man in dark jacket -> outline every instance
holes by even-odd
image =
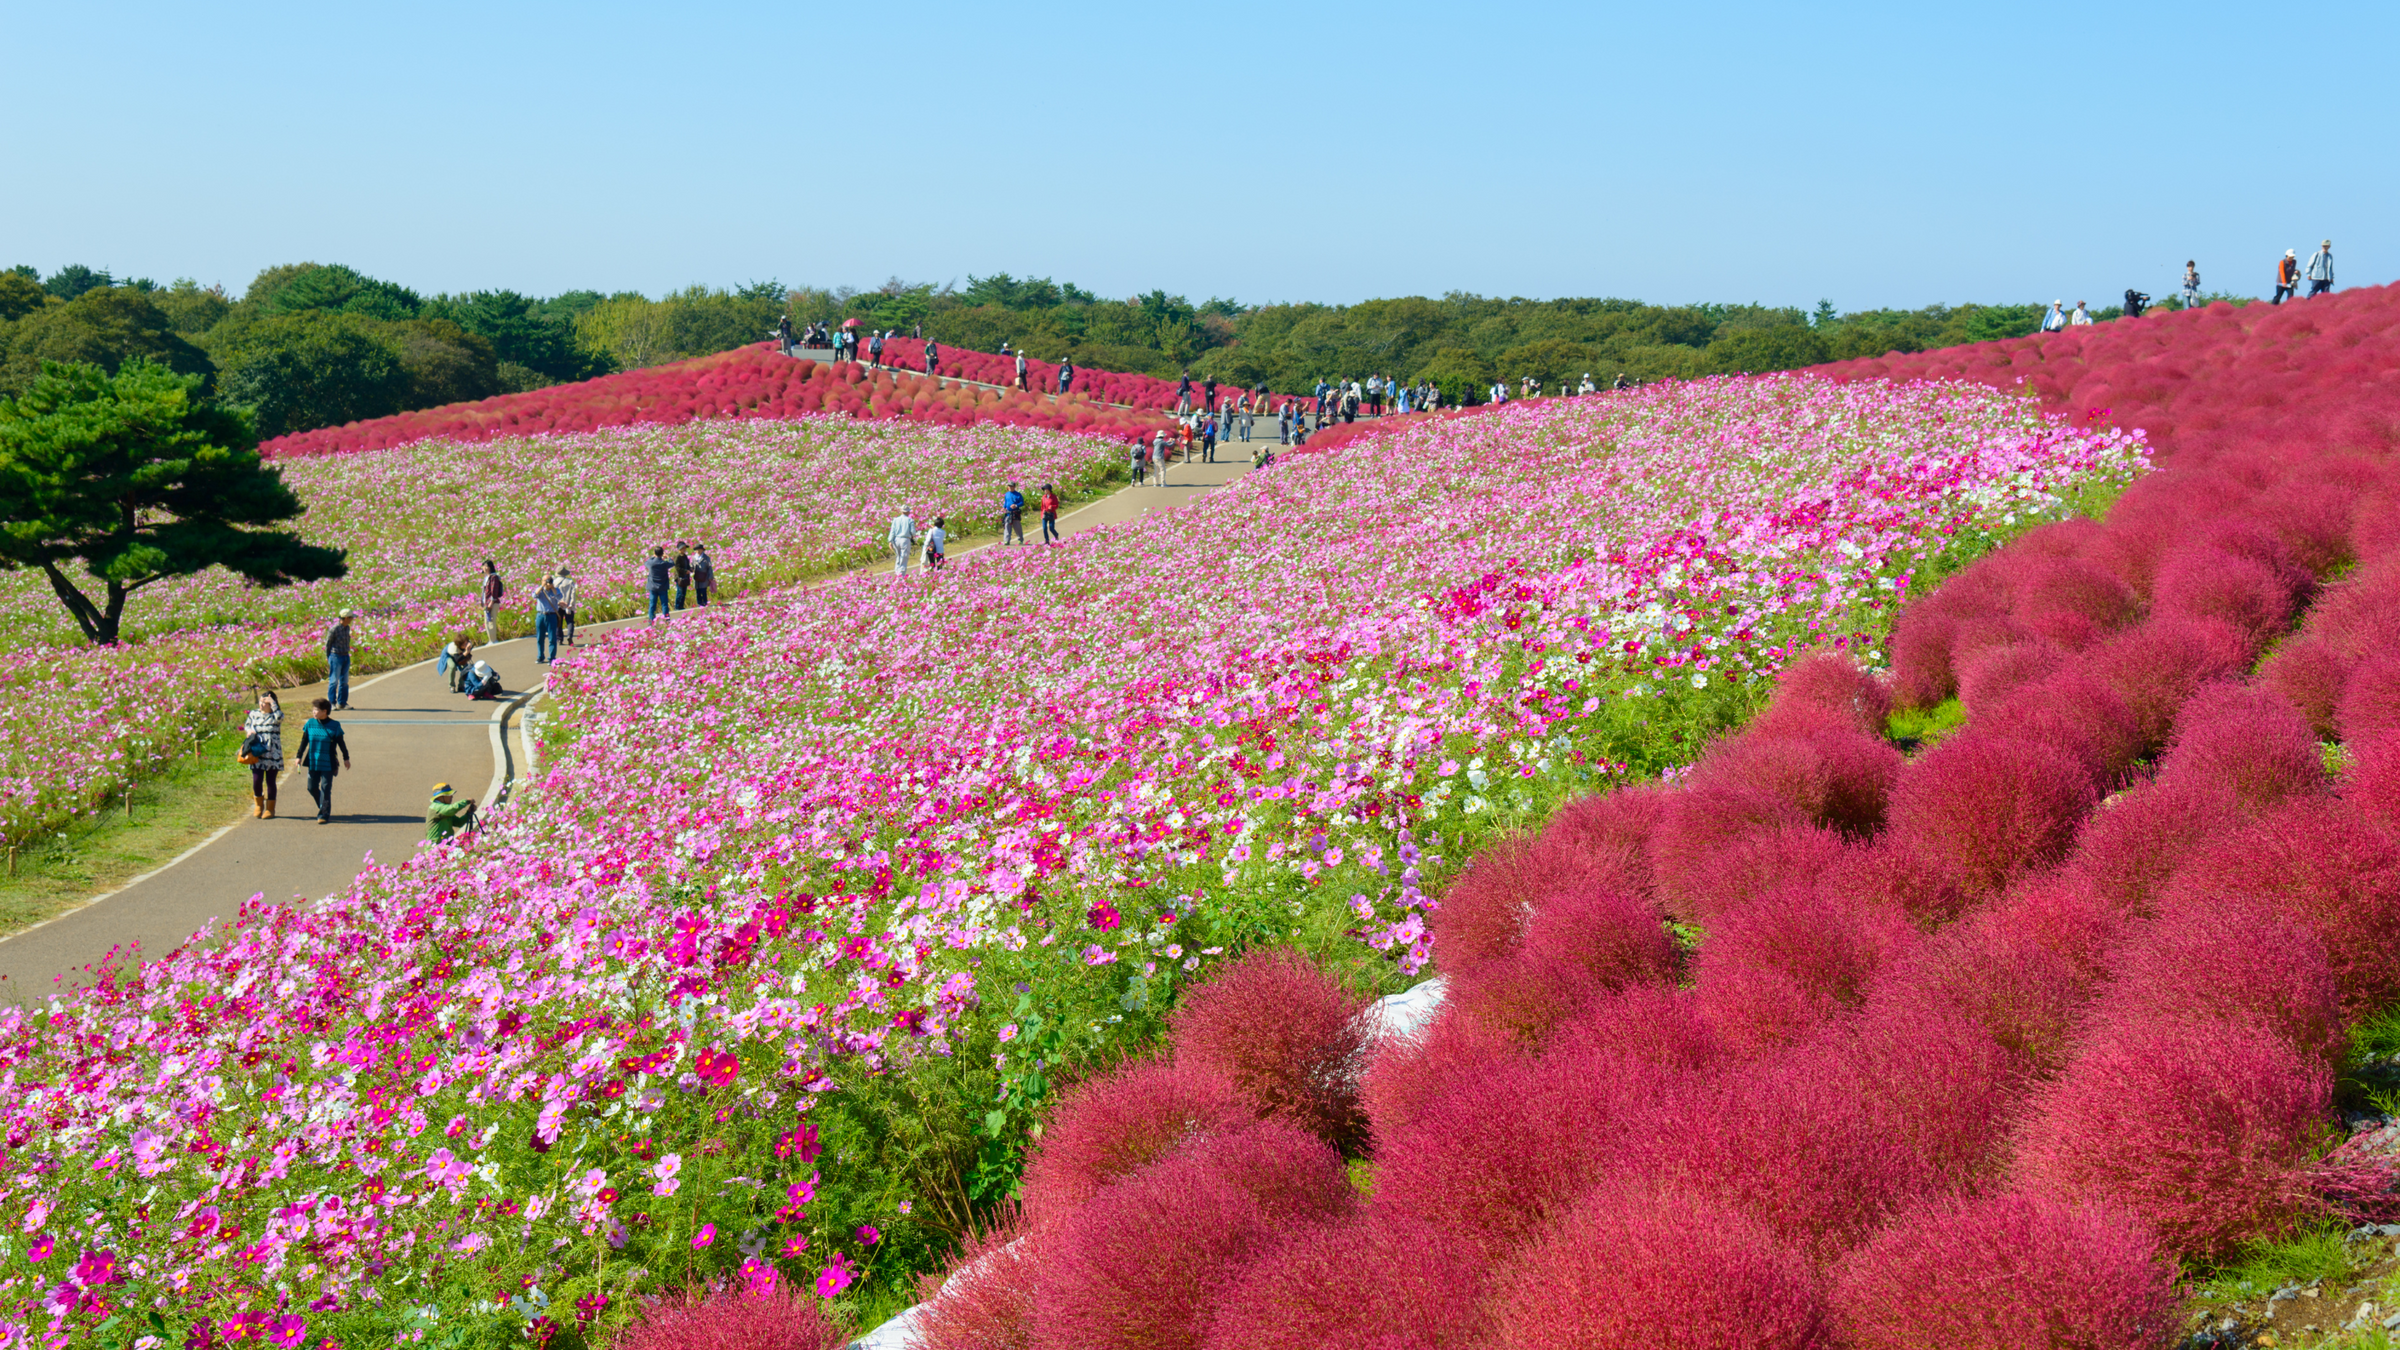
[[[664,546],[654,546],[652,559],[646,563],[649,600],[649,621],[654,622],[658,618],[669,613],[669,589],[673,573],[673,565],[666,560]]]
[[[1058,367],[1058,392],[1062,395],[1070,391],[1071,385],[1075,370],[1070,360],[1062,358]]]
[[[350,766],[350,758],[341,724],[332,718],[331,704],[326,698],[313,700],[313,717],[303,725],[298,758],[308,774],[307,790],[318,807],[317,823],[330,823],[333,782],[340,769]]]
[[[692,565],[687,545],[679,540],[673,564],[673,572],[675,589],[674,609],[679,612],[686,607],[692,576]]]
[[[346,711],[348,704],[352,641],[352,610],[345,608],[339,612],[337,621],[329,631],[324,644],[328,667],[327,695],[337,709]]]

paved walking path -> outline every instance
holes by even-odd
[[[355,766],[335,780],[335,823],[317,825],[302,771],[288,772],[275,820],[238,819],[166,866],[65,914],[0,940],[0,1002],[30,1002],[90,982],[90,968],[112,951],[155,955],[171,951],[212,922],[232,917],[252,896],[307,902],[343,891],[367,859],[404,860],[422,840],[431,784],[447,780],[461,797],[491,798],[527,760],[514,713],[522,696],[536,695],[542,675],[529,637],[479,648],[500,674],[509,696],[497,705],[455,695],[430,661],[353,681],[350,712],[339,714]],[[1233,480],[1252,466],[1250,450],[1273,442],[1272,432],[1261,443],[1221,445],[1218,463],[1173,464],[1162,486],[1130,486],[1061,513],[1061,533],[1072,535],[1183,504]],[[312,700],[325,692],[320,684],[283,692],[288,734],[295,736]],[[641,619],[583,627],[584,646]],[[1039,513],[1028,510],[1026,533],[1040,547]],[[997,544],[986,539],[953,552],[953,558]],[[248,773],[228,762],[225,773]]]

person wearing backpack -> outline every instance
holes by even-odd
[[[938,515],[933,520],[931,528],[924,534],[923,551],[923,565],[926,572],[941,570],[946,566],[946,516]]]
[[[237,759],[250,770],[255,818],[272,820],[275,811],[278,783],[283,767],[283,714],[278,697],[272,689],[261,689],[255,708],[246,715],[243,728],[244,737]]]
[[[882,363],[881,359],[884,350],[885,340],[881,331],[876,331],[871,338],[868,345],[871,368],[880,370]]]
[[[1015,385],[1020,392],[1029,392],[1028,379],[1028,360],[1021,348],[1015,355],[1014,367]]]
[[[500,637],[497,619],[497,612],[505,592],[505,586],[493,560],[487,558],[483,564],[485,570],[481,588],[481,601],[485,615],[488,640],[496,642]]]
[[[924,346],[925,372],[929,377],[938,376],[939,349],[937,341],[927,340]]]
[[[707,607],[710,602],[710,596],[715,587],[714,567],[705,544],[695,544],[691,565],[697,603],[699,607]]]
[[[1146,481],[1145,469],[1147,457],[1147,451],[1143,442],[1137,437],[1132,444],[1130,455],[1129,472],[1131,485],[1144,485]]]

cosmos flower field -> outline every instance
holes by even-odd
[[[323,678],[322,636],[339,608],[356,608],[354,669],[366,672],[429,657],[453,634],[483,627],[477,595],[482,559],[493,558],[507,583],[512,633],[530,632],[530,600],[540,574],[563,564],[575,575],[585,622],[643,608],[641,565],[651,547],[688,539],[710,545],[722,591],[738,593],[821,575],[874,557],[897,508],[951,515],[960,531],[991,527],[1007,481],[1052,482],[1079,493],[1121,470],[1121,450],[1093,436],[991,424],[954,428],[821,416],[520,437],[463,446],[438,443],[283,462],[283,471],[308,508],[298,527],[306,539],[349,550],[347,577],[264,592],[219,569],[142,590],[127,613],[132,645],[95,649],[83,643],[37,573],[0,573],[0,675],[12,692],[0,728],[0,840],[30,839],[97,805],[164,756],[189,751],[195,731],[218,725],[246,687]]]
[[[644,1297],[702,1279],[799,1286],[861,1316],[891,1304],[1013,1181],[1029,1128],[1067,1076],[1147,1044],[1177,988],[1246,945],[1291,943],[1394,987],[1429,959],[1428,918],[1459,857],[1571,795],[1675,766],[1764,702],[1771,674],[1804,647],[1879,657],[1897,605],[1928,580],[2005,538],[2119,490],[2147,466],[2140,435],[2072,428],[1996,390],[1778,378],[1697,382],[1425,424],[1348,453],[1300,456],[1190,505],[1048,548],[971,554],[935,577],[858,576],[625,635],[557,667],[543,771],[475,845],[430,848],[308,911],[253,907],[220,934],[65,1002],[0,1012],[0,1327],[27,1340],[141,1323],[172,1343],[512,1344],[528,1335],[603,1340]]]

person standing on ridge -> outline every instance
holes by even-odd
[[[1022,392],[1029,392],[1028,379],[1028,360],[1021,348],[1015,355],[1014,368],[1016,388]]]
[[[695,551],[692,561],[693,577],[698,607],[709,606],[711,593],[715,588],[715,578],[713,562],[704,543],[694,545]]]
[[[672,614],[669,589],[673,574],[673,565],[666,559],[664,546],[654,546],[652,559],[646,564],[649,600],[648,622],[655,622],[658,618]]]
[[[548,664],[555,660],[560,640],[560,596],[555,576],[546,576],[534,593],[536,656],[537,664]]]
[[[910,553],[916,544],[918,536],[915,523],[904,506],[890,524],[887,539],[895,558],[895,575],[904,577],[908,574]]]
[[[566,645],[576,645],[576,592],[575,583],[568,568],[562,565],[555,574],[560,596],[561,629]]]
[[[875,331],[871,337],[868,345],[871,368],[877,370],[882,369],[882,356],[884,349],[884,337],[881,331]]]
[[[1201,425],[1200,437],[1204,462],[1215,463],[1215,449],[1218,437],[1219,427],[1216,415],[1212,412],[1206,416]]]
[[[925,372],[929,378],[938,376],[939,349],[937,341],[927,340],[924,346]]]
[[[1022,515],[1027,501],[1017,483],[1012,481],[1003,495],[1001,502],[1004,528],[1003,545],[1025,543],[1022,531]]]
[[[2039,330],[2045,333],[2053,333],[2063,331],[2067,325],[2067,320],[2063,305],[2063,300],[2054,300],[2053,305],[2043,319]]]
[[[1145,469],[1148,451],[1144,442],[1137,436],[1131,445],[1129,463],[1130,485],[1146,485],[1146,476]]]
[[[2200,307],[2201,278],[2196,269],[2196,260],[2187,260],[2181,285],[2183,310],[2192,310]]]
[[[283,769],[283,714],[278,697],[272,689],[260,689],[256,707],[245,716],[243,729],[244,737],[239,758],[250,769],[255,818],[274,819],[278,782]]]
[[[1186,369],[1181,374],[1177,389],[1177,402],[1175,408],[1175,414],[1180,417],[1191,412],[1192,379]]]
[[[2335,283],[2334,263],[2331,253],[2331,240],[2327,239],[2321,242],[2320,250],[2312,256],[2305,273],[2310,283],[2309,296],[2313,297],[2331,292]]]
[[[1061,537],[1057,527],[1057,515],[1059,507],[1059,498],[1053,484],[1045,483],[1038,501],[1045,544],[1054,546],[1060,542]]]
[[[303,767],[308,771],[307,788],[318,809],[318,824],[332,823],[332,792],[335,778],[341,769],[350,767],[350,756],[341,724],[332,718],[329,700],[319,698],[313,701],[313,717],[303,725],[299,756]]]
[[[352,646],[352,610],[345,608],[339,611],[336,622],[328,632],[325,643],[325,652],[328,666],[327,695],[337,709],[344,710],[348,708]]]
[[[2277,264],[2275,290],[2271,303],[2277,305],[2296,294],[2299,277],[2299,266],[2296,260],[2296,251],[2288,248]]]
[[[1218,380],[1214,377],[1208,377],[1203,384],[1203,394],[1206,410],[1213,414],[1217,411],[1217,400]]]
[[[2088,326],[2094,322],[2087,308],[2087,302],[2080,299],[2069,319],[2070,326]]]
[[[1062,396],[1069,392],[1075,371],[1070,358],[1062,358],[1058,366],[1057,379],[1058,393]]]
[[[505,585],[498,573],[494,561],[488,558],[483,562],[484,574],[481,585],[481,601],[486,619],[487,640],[497,642],[500,636],[497,620],[497,610],[505,593]]]
[[[687,544],[683,541],[678,541],[675,547],[675,556],[673,562],[673,572],[675,588],[674,608],[678,613],[686,607],[691,579],[691,563]]]

